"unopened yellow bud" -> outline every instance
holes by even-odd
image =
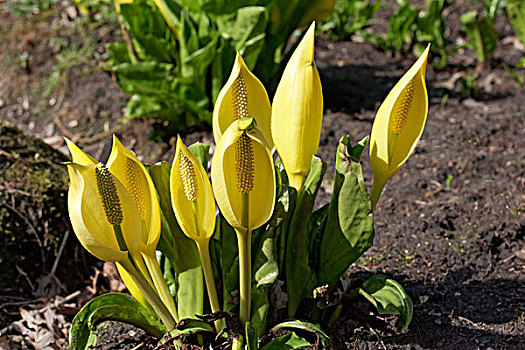
[[[309,173],[312,156],[317,152],[320,137],[323,113],[323,99],[320,78],[314,60],[314,46],[315,24],[312,24],[296,49],[286,67],[280,82],[277,88],[273,102],[271,131],[275,146],[288,176],[290,185],[298,190],[302,188],[304,180]]]

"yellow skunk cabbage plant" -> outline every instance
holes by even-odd
[[[323,206],[315,204],[327,168],[327,163],[315,155],[319,143],[322,114],[321,85],[313,57],[314,29],[313,24],[298,45],[282,77],[271,108],[264,86],[246,67],[238,54],[230,78],[219,94],[214,112],[214,134],[216,145],[211,165],[208,170],[210,145],[198,143],[186,147],[181,138],[177,139],[172,163],[163,162],[146,167],[114,137],[113,150],[105,166],[66,139],[73,161],[66,163],[70,176],[68,204],[72,225],[81,245],[101,260],[116,262],[121,275],[132,296],[116,293],[103,294],[87,303],[73,319],[70,338],[72,350],[85,349],[96,341],[96,325],[109,319],[126,322],[141,328],[164,344],[180,348],[187,343],[206,348],[259,349],[299,349],[309,345],[304,332],[312,332],[322,348],[332,348],[332,340],[321,328],[338,319],[345,306],[336,302],[342,298],[365,298],[381,314],[398,314],[397,326],[403,330],[410,325],[413,309],[411,300],[399,283],[384,275],[374,275],[360,286],[350,289],[340,281],[350,266],[372,246],[374,237],[373,211],[386,181],[398,172],[413,151],[423,131],[428,109],[425,75],[428,48],[394,87],[379,109],[370,136],[352,144],[349,136],[342,137],[337,146],[331,201]],[[365,183],[361,166],[361,157],[369,141],[374,180],[370,195]],[[272,141],[277,151],[272,156]]]
[[[284,71],[283,75],[277,88],[272,107],[272,136],[281,160],[287,173],[291,186],[300,191],[303,185],[304,180],[308,174],[312,157],[317,151],[319,143],[323,112],[323,99],[320,78],[314,60],[314,45],[315,23],[313,23],[308,30],[293,54]]]
[[[430,47],[429,45],[418,60],[403,76],[390,92],[379,108],[372,129],[370,143],[370,161],[374,176],[374,180],[371,193],[373,209],[376,205],[386,181],[398,172],[414,150],[423,132],[426,120],[428,108],[428,98],[425,81],[426,64]]]

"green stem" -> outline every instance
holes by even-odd
[[[240,285],[240,306],[239,317],[244,327],[246,323],[250,319],[251,297],[251,230],[249,230],[249,193],[242,193],[242,203],[241,226],[246,228],[246,231],[236,230],[238,240]]]
[[[220,307],[216,290],[215,282],[212,270],[211,261],[209,251],[209,240],[202,242],[196,241],[201,261],[205,279],[206,285],[211,307],[213,313],[220,311]],[[215,320],[215,327],[218,332],[220,329],[220,320]]]
[[[155,286],[161,299],[166,306],[169,311],[171,315],[178,323],[179,319],[175,303],[173,297],[170,292],[159,266],[158,262],[155,257],[148,254],[143,253],[142,255],[149,271],[151,275]]]
[[[147,299],[161,320],[168,330],[171,330],[175,328],[176,323],[166,307],[153,289],[146,280],[134,266],[130,259],[120,262],[121,264],[129,274],[137,286]]]

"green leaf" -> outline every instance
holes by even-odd
[[[401,50],[406,42],[408,44],[413,41],[414,33],[415,32],[414,27],[416,24],[419,13],[419,9],[413,6],[406,0],[400,0],[400,6],[396,12],[389,18],[387,32],[385,40],[387,46],[396,50]]]
[[[309,222],[307,231],[309,232],[311,237],[309,243],[308,252],[309,250],[309,262],[310,266],[314,269],[317,276],[319,273],[319,260],[323,233],[325,229],[327,221],[329,210],[329,204],[326,204],[321,208],[312,213]]]
[[[208,324],[200,320],[194,319],[183,319],[177,324],[176,329],[169,332],[169,337],[172,339],[190,335],[203,332],[210,332],[214,333],[215,329]]]
[[[257,350],[258,348],[257,344],[258,342],[259,337],[257,336],[257,332],[255,328],[252,326],[251,322],[246,322],[245,328],[246,342],[246,349],[249,350]]]
[[[112,70],[112,67],[122,63],[130,63],[131,59],[129,54],[128,47],[125,42],[117,42],[115,43],[110,43],[106,45],[105,50],[109,57],[109,59],[104,62],[104,69],[108,70]]]
[[[299,305],[304,298],[311,296],[316,283],[317,279],[309,264],[309,242],[311,239],[311,233],[307,231],[309,219],[311,215],[316,196],[327,168],[327,164],[323,162],[320,158],[313,156],[309,175],[299,196],[294,212],[293,212],[288,232],[286,251],[286,278],[288,298],[288,316],[293,318]]]
[[[260,53],[264,45],[266,34],[266,29],[268,22],[268,12],[265,7],[259,6],[247,6],[239,9],[233,13],[217,17],[217,24],[222,36],[226,37],[232,41],[233,49],[238,50],[241,54],[245,62],[250,69],[253,69],[258,59]]]
[[[134,48],[137,55],[141,60],[156,60],[160,62],[176,62],[176,47],[172,31],[169,27],[161,13],[154,3],[143,0],[136,0],[129,4],[121,4],[120,11],[121,18],[125,21],[126,27],[132,39]]]
[[[400,329],[406,329],[411,321],[413,313],[413,305],[411,299],[405,292],[402,286],[397,282],[383,275],[375,275],[365,282],[360,289],[358,287],[358,293],[362,295],[370,301],[376,308],[380,314],[390,314],[399,315],[399,318],[396,324]]]
[[[70,333],[70,345],[72,350],[84,350],[90,345],[94,345],[95,337],[93,333],[99,323],[107,320],[111,320],[128,323],[144,330],[154,337],[161,338],[167,330],[163,325],[153,318],[143,306],[131,297],[125,294],[117,293],[110,293],[96,297],[85,305],[77,314],[73,320]]]
[[[369,195],[364,182],[359,158],[368,140],[368,137],[359,142],[356,146],[352,147],[349,136],[344,136],[340,141],[337,150],[333,192],[327,222],[322,240],[319,267],[319,285],[328,284],[329,290],[333,289],[341,276],[355,260],[357,260],[372,245],[374,236],[372,211]]]
[[[186,236],[180,228],[175,218],[171,205],[170,188],[169,184],[170,170],[170,165],[166,162],[160,162],[149,168],[149,172],[157,190],[159,197],[162,214],[165,224],[162,225],[161,237],[161,241],[173,242],[171,245],[159,245],[158,247],[165,256],[169,259],[174,272],[174,276],[177,290],[175,295],[178,313],[181,318],[192,318],[196,314],[203,314],[204,290],[204,285],[203,276],[199,254],[195,242]],[[165,235],[170,238],[163,239]]]
[[[487,17],[479,18],[477,11],[474,10],[466,13],[461,16],[461,21],[463,25],[463,29],[466,33],[469,45],[477,54],[480,61],[486,60],[495,51],[499,37],[498,33],[494,28],[493,20]]]
[[[321,341],[325,348],[330,345],[331,340],[327,334],[323,331],[319,325],[303,321],[297,320],[293,320],[289,321],[283,322],[275,326],[271,330],[272,334],[282,329],[297,329],[309,332],[315,334]]]
[[[524,46],[525,44],[525,3],[521,0],[506,0],[506,9],[509,20],[511,23],[515,32],[520,39]]]
[[[290,332],[273,340],[264,346],[261,350],[274,350],[297,349],[301,349],[312,345],[308,341],[303,338],[297,336],[294,332]]]
[[[210,146],[209,144],[205,144],[200,142],[196,142],[188,147],[188,148],[196,157],[206,171],[208,171],[209,152]]]

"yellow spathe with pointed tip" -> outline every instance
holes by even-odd
[[[160,207],[155,186],[149,174],[143,165],[133,152],[124,147],[115,135],[113,135],[113,147],[106,165],[113,175],[117,177],[131,195],[137,207],[142,222],[141,226],[143,227],[141,235],[140,250],[147,254],[153,254],[155,250],[160,237],[161,224],[160,219]]]
[[[212,188],[206,171],[202,165],[183,143],[180,137],[178,137],[176,146],[175,157],[172,165],[170,177],[170,184],[172,205],[177,221],[181,227],[182,231],[191,239],[201,242],[207,242],[213,234],[215,223],[215,203]]]
[[[370,161],[374,177],[374,184],[371,197],[374,207],[387,180],[399,171],[413,151],[423,132],[428,112],[428,98],[425,80],[426,64],[430,48],[430,44],[412,67],[408,70],[390,92],[379,108],[373,124],[370,141]]]
[[[213,112],[213,132],[215,143],[218,144],[223,134],[230,124],[236,120],[243,117],[251,117],[255,118],[259,129],[264,136],[270,148],[274,148],[270,130],[271,112],[271,105],[266,91],[263,85],[259,80],[248,68],[238,52],[229,79],[219,93]]]
[[[304,180],[309,172],[312,157],[317,151],[319,143],[323,113],[323,101],[321,84],[319,76],[314,60],[314,45],[315,23],[313,23],[296,49],[286,67],[273,99],[271,127],[273,141],[289,178],[290,185],[298,190],[302,188]]]
[[[268,221],[272,213],[275,199],[275,173],[270,149],[264,138],[263,134],[256,128],[253,118],[243,118],[232,123],[225,132],[216,148],[212,163],[211,177],[215,197],[222,214],[232,227],[244,232],[256,229]],[[248,225],[243,225],[242,194],[249,193]]]
[[[128,260],[128,252],[133,255],[137,248],[140,236],[136,234],[137,227],[140,227],[140,218],[135,204],[131,196],[120,182],[101,164],[82,165],[74,163],[67,163],[70,180],[70,186],[68,194],[68,207],[70,219],[75,233],[81,243],[91,254],[104,261],[120,262]],[[125,243],[128,250],[121,250],[114,229],[116,225],[120,226]]]
[[[64,137],[64,139],[72,157],[72,162],[75,163],[82,165],[98,164],[99,162],[94,158],[90,155],[81,150],[79,147],[70,140],[69,139]]]

